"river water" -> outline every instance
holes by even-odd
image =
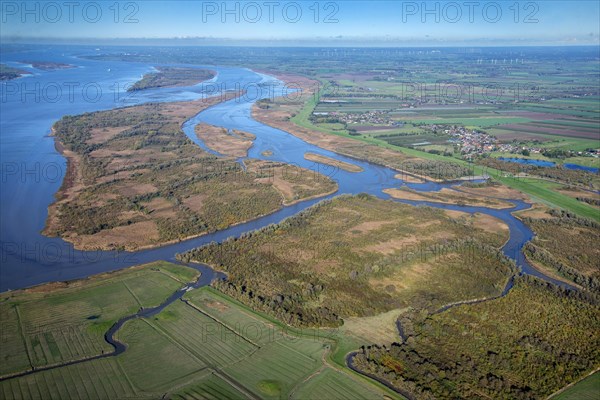
[[[174,260],[175,254],[215,241],[219,241],[283,220],[320,201],[341,194],[369,193],[384,199],[391,198],[381,190],[404,184],[391,169],[346,157],[310,144],[286,132],[263,124],[251,117],[251,105],[260,98],[284,95],[293,97],[293,90],[288,90],[276,79],[244,68],[201,66],[219,72],[210,82],[188,87],[153,89],[130,93],[124,89],[157,64],[91,61],[79,57],[98,53],[91,47],[56,46],[42,48],[2,47],[2,63],[32,71],[31,75],[1,84],[0,151],[2,163],[2,182],[0,213],[1,261],[0,266],[0,291],[26,287],[46,282],[74,279],[156,260]],[[201,147],[206,148],[194,133],[194,126],[200,122],[253,133],[256,137],[248,157],[291,163],[329,176],[339,184],[339,190],[335,194],[287,206],[267,216],[220,231],[171,245],[136,252],[78,251],[59,238],[48,238],[41,235],[47,215],[47,209],[60,185],[66,169],[65,159],[55,151],[53,138],[48,137],[52,124],[63,116],[151,102],[168,102],[203,98],[239,88],[246,89],[245,95],[209,108],[187,121],[182,128],[188,137]],[[524,272],[563,285],[533,269],[524,259],[521,248],[534,234],[510,212],[530,207],[524,202],[511,200],[516,206],[509,210],[503,210],[412,201],[402,201],[409,204],[488,214],[503,220],[510,228],[510,238],[503,248],[505,254],[516,261]],[[362,167],[364,172],[352,173],[303,159],[306,152],[316,153]],[[43,71],[18,63],[26,60],[60,62],[74,65],[78,68],[49,71]],[[422,191],[436,191],[455,184],[428,182],[424,184],[404,183],[409,187]],[[260,153],[271,149],[273,156],[265,157]],[[111,49],[122,52],[123,48]]]

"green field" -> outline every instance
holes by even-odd
[[[540,201],[552,207],[564,209],[593,220],[600,221],[600,216],[596,209],[565,195],[552,190],[551,186],[543,180],[531,179],[517,179],[506,176],[500,171],[489,168],[484,169],[476,165],[474,171],[477,175],[485,172],[509,187],[519,190],[530,196],[536,201]],[[318,102],[318,96],[311,96],[301,109],[291,120],[295,124],[302,127],[349,138],[382,147],[399,151],[410,156],[443,162],[452,162],[462,165],[469,165],[466,161],[451,157],[447,157],[394,145],[376,137],[363,135],[353,136],[344,132],[327,129],[314,125],[310,120],[310,116]],[[575,138],[557,138],[556,136],[548,135],[553,140],[558,140],[562,147],[568,148],[573,144],[578,145],[577,149],[582,149],[594,147],[595,141]]]
[[[499,173],[493,177],[506,185],[529,195],[535,201],[540,202],[549,206],[564,209],[572,212],[583,217],[591,219],[597,222],[600,221],[600,214],[598,210],[569,196],[559,193],[553,189],[563,186],[555,183],[533,178],[522,178],[504,177]]]
[[[113,351],[103,339],[104,333],[116,319],[136,312],[139,308],[157,305],[183,284],[198,275],[195,270],[163,262],[153,264],[73,282],[54,291],[43,286],[38,289],[6,293],[0,306],[3,330],[2,345],[2,376],[0,383],[0,396],[4,399],[58,399],[159,398],[164,396],[182,399],[209,398],[254,398],[277,399],[301,393],[303,398],[322,398],[320,394],[324,388],[335,398],[345,398],[348,392],[359,393],[368,398],[400,398],[395,393],[357,374],[331,358],[333,352],[347,351],[337,343],[350,343],[337,332],[325,330],[297,330],[259,314],[208,287],[186,292],[184,301],[175,301],[154,317],[130,320],[116,333],[116,338],[127,345],[126,351],[118,356],[81,362],[77,364],[60,366],[66,361],[78,360]],[[6,377],[13,373],[32,371],[32,365],[41,366],[50,364],[57,367],[14,378]],[[70,336],[58,336],[55,325],[70,326],[80,327]],[[39,333],[31,331],[31,325],[38,325]],[[352,350],[359,346],[352,342]]]
[[[448,118],[442,117],[433,119],[429,118],[418,119],[410,117],[403,118],[400,120],[416,124],[429,124],[452,125],[461,125],[469,127],[486,128],[507,124],[512,124],[528,122],[532,120],[526,118],[506,117],[487,117],[484,116],[476,118]]]
[[[597,400],[600,393],[600,373],[598,372],[584,379],[557,395],[550,398],[554,400]]]
[[[104,333],[116,320],[125,315],[133,313],[141,307],[156,306],[185,282],[190,281],[196,275],[196,271],[179,267],[166,263],[157,263],[141,268],[137,268],[109,275],[105,278],[92,279],[83,287],[77,284],[48,293],[43,292],[27,294],[7,292],[2,295],[3,301],[0,310],[3,328],[8,327],[3,333],[3,340],[7,345],[2,346],[2,362],[0,366],[0,376],[36,367],[58,364],[68,361],[80,359],[111,351],[112,347],[104,340]]]

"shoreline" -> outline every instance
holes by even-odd
[[[134,92],[150,89],[170,88],[195,86],[205,82],[207,82],[212,80],[218,76],[218,72],[214,70],[202,68],[182,67],[178,67],[152,66],[158,72],[149,72],[141,76],[143,77],[132,84],[127,90],[128,93],[136,93]],[[164,85],[160,85],[148,86],[140,88],[137,88],[134,86],[140,82],[149,75],[157,75],[164,72],[163,71],[170,68],[181,69],[187,69],[201,71],[205,71],[212,76],[208,78],[198,81],[194,79],[188,79],[177,83]]]
[[[331,143],[319,143],[319,141],[308,139],[308,134],[304,135],[298,134],[295,129],[290,128],[302,129],[322,135],[347,141],[348,144],[360,144],[361,142],[346,137],[331,135],[315,130],[299,126],[287,119],[292,126],[290,127],[280,126],[280,124],[273,125],[268,119],[259,117],[260,108],[256,101],[251,107],[251,117],[257,121],[270,126],[284,131],[310,144],[354,160],[389,169],[398,172],[398,175],[407,175],[413,178],[423,179],[421,180],[437,183],[448,183],[474,180],[479,178],[486,179],[484,176],[466,176],[450,179],[440,179],[422,175],[402,169],[385,162],[376,162],[350,154],[337,148]],[[268,74],[274,77],[286,85],[293,84],[301,85],[290,79],[296,77],[300,80],[308,80],[318,82],[313,79],[297,73],[288,73],[275,70],[253,69],[256,73]],[[402,156],[407,157],[406,161],[415,160],[428,161],[427,159],[413,156],[409,156],[397,150],[379,148],[377,149],[391,151],[397,153]],[[301,86],[300,91],[305,90]],[[277,97],[284,97],[283,95]]]
[[[67,191],[76,185],[78,172],[77,165],[81,156],[68,150],[60,140],[56,133],[56,121],[51,128],[51,133],[47,136],[53,138],[55,150],[66,160],[66,171],[60,186],[58,190],[53,194],[55,200],[47,206],[47,217],[43,228],[41,234],[46,237],[56,237],[73,246],[73,250],[84,251],[124,251],[133,253],[139,251],[157,249],[189,240],[198,238],[222,230],[227,229],[259,219],[280,211],[284,208],[290,206],[303,202],[329,196],[338,192],[339,186],[335,183],[335,188],[327,192],[314,195],[308,197],[286,202],[282,193],[278,193],[281,195],[281,202],[279,207],[266,213],[239,221],[232,224],[223,229],[205,231],[200,233],[181,238],[173,239],[154,244],[149,244],[133,247],[127,245],[122,247],[86,246],[76,245],[73,240],[75,238],[67,238],[60,236],[53,236],[46,234],[53,220],[57,218],[59,202],[68,197]],[[200,112],[242,94],[236,92],[234,95],[216,96],[211,99],[220,101],[215,102],[181,122],[179,127],[183,136],[189,139],[183,131],[183,125]],[[199,100],[175,102],[173,103],[192,103]],[[127,106],[126,108],[131,108],[146,105],[144,104]]]

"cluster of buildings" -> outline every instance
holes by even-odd
[[[522,155],[539,154],[543,153],[547,150],[539,145],[530,146],[519,143],[502,143],[495,137],[481,131],[468,129],[464,127],[449,127],[433,125],[428,128],[438,132],[441,130],[446,134],[450,136],[449,142],[460,148],[460,152],[464,158],[470,159],[475,155],[483,155],[494,151]],[[581,156],[600,157],[598,149],[589,149],[585,151],[572,152],[571,156]]]
[[[375,111],[369,111],[358,113],[338,112],[334,111],[332,112],[314,112],[313,115],[317,117],[327,117],[338,122],[350,125],[353,124],[363,124],[387,126],[400,126],[403,124],[391,119],[388,112],[373,110]]]
[[[481,131],[468,129],[464,127],[440,127],[434,125],[429,128],[437,132],[439,128],[443,129],[444,133],[450,136],[449,142],[460,148],[461,155],[469,156],[487,153],[498,150],[499,146],[498,140],[493,136]]]

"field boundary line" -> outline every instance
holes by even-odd
[[[123,285],[136,301],[140,307],[143,307],[143,305],[139,299],[135,294],[129,287],[126,283],[126,280],[123,280],[122,283]]]
[[[212,368],[207,367],[200,370],[187,375],[188,376],[199,374],[200,376],[192,378],[175,386],[171,387],[167,393],[167,399],[174,392],[185,388],[189,386],[193,386],[194,383],[203,379],[208,376],[212,373]]]
[[[139,392],[138,388],[134,385],[130,378],[125,371],[123,367],[119,358],[120,357],[115,357],[115,363],[116,367],[125,379],[126,381],[129,385],[133,393],[137,396]]]
[[[597,373],[600,371],[600,367],[597,367],[592,371],[579,379],[575,381],[570,383],[552,394],[546,398],[546,400],[550,400],[550,399],[554,398],[568,389],[574,386],[580,382]]]
[[[260,349],[262,346],[256,343],[245,337],[239,333],[234,329],[227,324],[221,321],[217,318],[207,313],[189,300],[181,298],[181,301],[193,309],[205,316],[211,319],[220,324],[232,332],[237,336],[243,339],[243,340]]]
[[[463,160],[436,155],[396,145],[392,145],[377,138],[365,139],[359,136],[352,136],[348,134],[336,132],[316,126],[310,122],[307,118],[317,106],[320,99],[321,91],[311,98],[306,99],[297,114],[289,120],[295,126],[313,131],[341,137],[361,143],[365,143],[392,150],[407,156],[426,160],[443,161],[451,162],[458,165],[466,165],[467,163]],[[528,190],[518,183],[511,184],[508,179],[504,177],[500,177],[502,171],[491,168],[487,168],[490,174],[494,174],[497,179],[507,186],[517,190],[531,197],[535,200],[551,206],[551,207],[565,209],[583,217],[589,218],[598,221],[600,220],[593,211],[573,202],[566,199],[567,204],[565,204],[565,196],[553,191],[549,191],[537,186],[532,190]],[[545,199],[548,192],[558,198],[557,202]],[[483,170],[482,166],[477,165],[473,166],[479,171]],[[297,137],[291,129],[287,132]],[[388,165],[387,167],[395,170],[399,170]],[[436,181],[435,179],[427,178],[427,180]]]
[[[278,344],[295,353],[299,355],[312,361],[320,362],[317,360],[305,354],[304,354],[297,350],[282,343],[283,338],[278,340],[277,340],[273,343]]]
[[[318,369],[309,375],[303,380],[297,383],[288,394],[288,399],[292,399],[294,394],[298,389],[309,381],[313,378],[319,375],[327,368],[330,368],[326,360],[327,353],[331,352],[331,348],[329,345],[326,350],[322,352],[321,357],[322,364]]]
[[[201,290],[205,290],[226,302],[230,303],[239,308],[241,312],[252,318],[258,318],[281,328],[288,336],[292,335],[301,338],[314,338],[317,334],[317,332],[328,332],[324,329],[312,328],[313,334],[302,332],[302,328],[296,328],[265,313],[251,309],[250,307],[232,297],[229,296],[209,286],[201,288]],[[326,341],[334,341],[336,340],[328,336],[322,337]]]
[[[267,321],[280,328],[300,338],[304,338],[309,337],[314,338],[317,331],[312,334],[305,333],[298,331],[293,327],[273,318],[266,314],[253,310],[247,306],[232,297],[228,296],[209,286],[206,286],[198,290],[204,290],[220,299],[237,307],[245,314],[251,317],[261,319]],[[368,383],[374,389],[376,389],[392,398],[398,398],[399,394],[375,379],[363,375],[351,369],[345,363],[341,364],[336,362],[331,356],[334,353],[333,348],[331,353],[327,358],[327,365],[342,373],[344,373],[356,382]],[[339,346],[340,340],[337,338],[327,336],[322,339],[334,346]],[[406,400],[403,396],[399,398]]]
[[[147,324],[160,335],[166,338],[176,346],[196,360],[201,362],[206,368],[212,364],[205,360],[200,356],[197,355],[189,349],[175,339],[161,328],[153,324],[145,318],[140,318],[143,322]]]
[[[30,345],[26,339],[24,335],[24,331],[18,305],[15,305],[15,311],[19,328],[19,333],[22,340],[25,346],[25,347],[30,367],[33,371],[34,367],[32,360],[31,353]]]
[[[242,384],[237,381],[225,373],[221,370],[215,369],[213,373],[215,375],[243,394],[247,396],[247,398],[257,400],[261,400],[261,398],[256,395],[248,389]]]
[[[184,282],[179,279],[171,274],[167,272],[162,270],[163,269],[158,269],[157,271],[162,274],[174,280],[179,283],[184,285],[190,283],[188,282]]]

